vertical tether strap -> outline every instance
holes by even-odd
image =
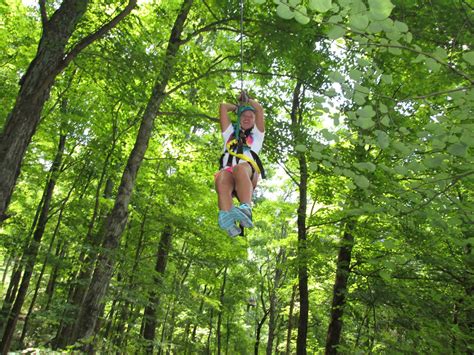
[[[241,55],[240,62],[240,67],[241,73],[240,73],[241,93],[243,90],[243,35],[244,37],[243,31],[244,11],[244,0],[240,0],[240,50],[240,57]]]

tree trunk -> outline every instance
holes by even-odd
[[[219,298],[220,304],[217,322],[217,327],[216,331],[217,339],[217,354],[220,355],[221,353],[221,330],[222,318],[224,303],[225,288],[226,284],[227,274],[227,267],[225,267],[224,270],[223,280],[222,285],[220,290],[220,294]]]
[[[184,27],[184,23],[191,7],[193,0],[185,0],[175,21],[168,44],[162,68],[155,85],[143,117],[141,123],[134,147],[128,159],[121,181],[113,209],[105,221],[103,242],[102,246],[104,251],[98,258],[91,282],[77,321],[77,332],[72,340],[73,343],[78,339],[84,339],[93,335],[101,304],[105,295],[113,273],[115,260],[115,253],[128,218],[128,208],[138,171],[147,149],[153,127],[153,123],[159,108],[165,96],[165,89],[172,74],[175,62],[175,57],[181,44],[180,37]]]
[[[302,355],[306,355],[307,332],[308,322],[309,302],[308,289],[307,250],[306,242],[307,236],[306,226],[307,192],[307,182],[308,178],[306,157],[304,152],[297,152],[297,156],[299,169],[299,201],[297,217],[298,237],[298,273],[299,301],[300,305],[299,316],[297,342],[297,354]],[[293,93],[293,99],[291,113],[292,130],[296,142],[302,140],[301,131],[302,119],[300,113],[300,100],[302,83],[298,81]]]
[[[282,269],[282,265],[286,258],[285,248],[281,248],[276,258],[276,264],[275,273],[273,281],[273,286],[270,295],[269,319],[268,330],[268,336],[266,352],[267,355],[271,355],[273,352],[273,345],[274,335],[276,327],[277,309],[277,291],[280,286],[280,282],[283,274]]]
[[[149,354],[153,354],[154,344],[156,333],[157,316],[156,312],[160,303],[160,290],[162,289],[163,279],[167,264],[168,256],[171,247],[172,235],[172,227],[167,225],[162,233],[158,248],[155,269],[154,286],[149,296],[149,300],[148,304],[145,308],[144,315],[144,323],[143,338],[147,341],[146,352]]]
[[[50,176],[45,188],[44,201],[39,219],[33,237],[26,254],[27,257],[23,275],[19,290],[8,318],[2,340],[0,353],[8,353],[21,309],[24,303],[36,260],[42,238],[47,224],[50,205],[57,178],[59,173],[66,140],[66,135],[61,135],[59,140],[58,149],[50,171]]]
[[[345,304],[347,289],[347,285],[350,272],[351,253],[353,247],[354,239],[351,231],[353,227],[353,222],[346,225],[341,244],[339,250],[336,273],[336,277],[333,290],[333,296],[331,309],[330,322],[328,328],[326,343],[325,354],[337,354],[337,347],[340,343],[340,339],[342,327],[342,323],[343,309]]]
[[[291,342],[293,323],[293,316],[294,306],[296,295],[297,287],[295,284],[292,289],[292,293],[290,301],[290,305],[289,312],[287,330],[287,338],[285,352],[287,355],[291,354]]]
[[[92,215],[89,221],[86,236],[84,240],[85,248],[82,249],[79,258],[79,262],[80,268],[75,278],[72,283],[73,290],[70,299],[68,297],[69,311],[64,315],[70,319],[75,319],[84,299],[87,288],[90,282],[92,274],[97,257],[97,250],[101,244],[100,233],[95,235],[94,229],[100,216],[100,201],[105,179],[111,158],[115,150],[117,139],[117,131],[115,121],[114,122],[111,137],[111,145],[105,158],[95,192],[95,200]],[[70,341],[74,334],[75,324],[72,322],[67,322],[62,325],[58,334],[54,341],[54,348],[64,348]],[[107,190],[102,194],[107,198]]]
[[[131,0],[122,12],[95,32],[83,38],[66,54],[66,49],[70,38],[73,34],[77,25],[85,13],[90,0],[63,0],[60,6],[48,20],[44,3],[40,7],[43,26],[43,30],[35,58],[31,62],[25,74],[20,81],[21,86],[14,106],[8,117],[0,137],[0,187],[0,222],[7,218],[6,212],[27,147],[39,124],[42,110],[48,98],[55,79],[81,51],[96,40],[104,36],[132,11],[136,4],[136,0]]]
[[[27,252],[30,245],[31,241],[30,239],[34,232],[43,207],[46,191],[44,190],[40,201],[36,209],[35,215],[31,226],[27,235],[25,245],[24,245],[20,261],[15,264],[9,284],[2,306],[0,313],[0,319],[2,326],[0,326],[0,333],[3,334],[4,328],[3,326],[7,323],[7,318],[10,312],[11,307],[16,297],[24,266],[26,264]]]

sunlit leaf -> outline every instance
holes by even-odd
[[[370,172],[374,172],[376,169],[376,165],[370,162],[357,162],[352,165],[355,167],[359,170],[362,170]]]
[[[278,16],[284,19],[288,19],[286,20],[292,19],[295,15],[295,14],[290,8],[287,4],[280,3],[277,7],[276,11]]]
[[[307,15],[307,11],[305,6],[301,5],[300,5],[296,8],[295,13],[295,20],[300,23],[304,25],[306,25],[308,22],[309,24],[310,19]]]
[[[305,145],[300,144],[295,146],[295,150],[299,152],[305,152],[307,148]]]
[[[409,29],[406,23],[398,21],[395,21],[394,24],[395,28],[400,32],[408,32]]]
[[[379,130],[376,130],[375,133],[377,136],[377,145],[382,149],[384,149],[388,147],[390,143],[390,139],[387,133]]]
[[[308,5],[308,6],[311,10],[316,11],[323,13],[324,13],[331,9],[332,5],[332,0],[309,0]]]
[[[363,175],[356,175],[354,178],[354,183],[359,187],[363,189],[367,189],[370,185],[370,183],[368,179]]]
[[[370,11],[371,16],[376,20],[382,20],[390,16],[391,13],[394,7],[390,0],[369,0],[368,3],[369,3]]]
[[[328,38],[334,40],[340,38],[344,36],[346,32],[346,30],[340,26],[332,26],[328,32],[327,33]]]
[[[355,14],[350,17],[350,23],[349,21],[350,26],[356,29],[361,30],[365,30],[367,27],[369,23],[369,19],[367,15],[365,14]]]

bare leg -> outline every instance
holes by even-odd
[[[232,193],[234,189],[234,179],[233,174],[227,171],[223,170],[217,176],[215,180],[215,184],[216,190],[218,194],[218,204],[219,210],[228,211],[233,207],[233,202]]]
[[[238,165],[234,166],[233,171],[233,175],[235,182],[235,187],[238,199],[241,203],[245,203],[249,205],[251,204],[251,200],[254,187],[254,185],[251,179],[252,174],[252,170],[250,165],[246,163],[238,164]]]

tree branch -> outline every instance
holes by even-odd
[[[39,4],[40,10],[41,20],[43,28],[45,28],[46,27],[49,20],[48,19],[46,9],[45,0],[39,0]]]
[[[61,64],[62,68],[65,68],[82,50],[95,41],[103,37],[112,29],[124,18],[133,10],[137,3],[137,0],[129,0],[127,6],[116,16],[112,20],[105,24],[93,33],[85,37],[76,44],[68,53],[63,60]]]
[[[185,38],[181,40],[180,40],[179,44],[181,45],[191,40],[192,38],[201,33],[209,31],[216,29],[216,26],[227,23],[234,20],[238,20],[237,19],[236,17],[230,17],[232,18],[223,19],[215,21],[203,27],[198,29],[195,31],[191,33]]]

